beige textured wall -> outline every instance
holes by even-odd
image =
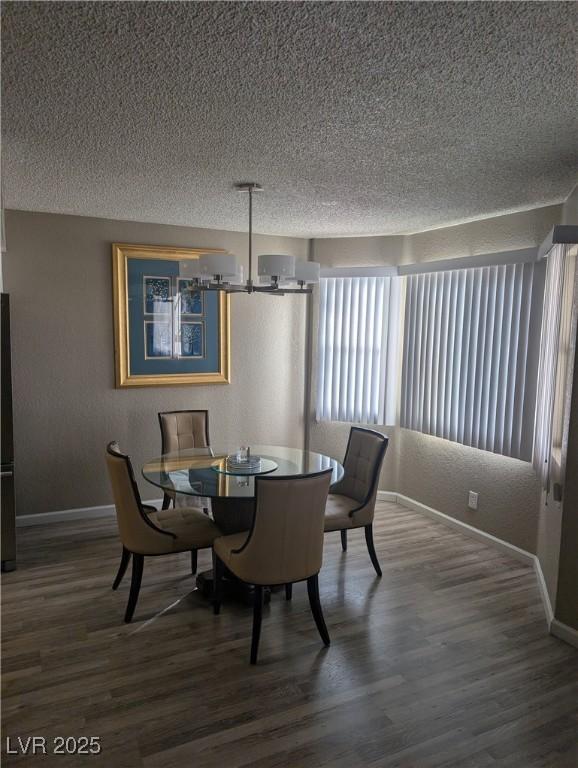
[[[480,220],[457,226],[434,230],[409,236],[406,240],[405,257],[406,263],[415,263],[446,258],[454,258],[526,248],[540,245],[550,229],[561,220],[562,205],[554,205],[521,212]]]
[[[340,238],[324,238],[314,240],[314,257],[327,267],[342,267],[356,265],[371,266],[408,264],[525,248],[540,244],[552,226],[561,222],[563,206],[555,205],[531,210],[405,236],[383,236]]]
[[[539,486],[531,464],[408,430],[401,429],[399,453],[401,457],[397,482],[397,491],[445,513],[459,520],[533,553],[536,551],[537,526],[539,502]],[[469,489],[479,493],[478,511],[468,510],[467,505]]]
[[[300,447],[303,443],[303,421],[305,306],[303,297],[233,296],[231,301],[232,359],[232,382],[228,385],[114,389],[111,242],[201,247],[223,247],[243,257],[247,250],[246,234],[69,216],[6,211],[7,251],[4,260],[4,289],[11,293],[14,391],[17,510],[18,515],[111,503],[103,456],[106,443],[114,438],[133,456],[136,467],[161,451],[157,412],[165,409],[209,408],[212,441],[232,445],[262,441]],[[255,252],[284,252],[307,258],[308,240],[255,236]],[[141,480],[143,498],[159,498],[158,490]]]
[[[530,464],[470,448],[416,432],[389,427],[382,427],[392,437],[380,484],[381,488],[399,492],[531,552],[536,553],[540,488]],[[557,205],[402,237],[384,237],[321,239],[313,241],[313,256],[326,266],[407,264],[538,246],[551,227],[561,221],[562,207]],[[345,449],[349,424],[318,423],[311,419],[311,447],[341,457]],[[467,493],[470,489],[479,493],[479,508],[475,513],[467,509]],[[314,411],[315,377],[313,372],[312,400],[310,414]]]
[[[559,558],[562,524],[562,504],[554,500],[553,495],[542,491],[540,495],[538,522],[537,545],[536,553],[538,558],[551,604],[553,609],[555,608],[558,583]]]
[[[578,225],[578,185],[576,185],[563,206],[562,217],[561,224]]]

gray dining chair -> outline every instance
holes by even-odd
[[[121,452],[116,441],[107,445],[106,460],[116,509],[117,521],[122,547],[121,563],[112,587],[114,591],[120,585],[132,556],[132,577],[129,597],[125,615],[125,622],[130,622],[137,604],[141,583],[145,556],[155,556],[190,551],[193,575],[197,567],[197,550],[212,547],[213,541],[222,534],[216,524],[207,516],[197,509],[171,509],[147,512],[143,507],[129,457]]]
[[[209,426],[209,415],[208,410],[198,410],[183,410],[163,412],[159,412],[158,416],[161,434],[161,454],[172,453],[191,448],[210,447]],[[177,506],[177,492],[165,491],[163,497],[162,509],[167,509],[170,505]],[[208,515],[210,503],[205,497],[197,497],[194,504],[191,498],[186,500],[186,506],[200,506]]]
[[[380,472],[388,445],[389,438],[378,431],[352,426],[343,464],[345,472],[342,480],[332,486],[327,502],[325,517],[325,532],[341,531],[342,550],[347,551],[347,533],[349,529],[364,528],[367,547],[371,561],[378,576],[382,577],[382,573],[375,549],[373,538],[373,524]]]
[[[254,586],[254,610],[250,662],[255,665],[257,659],[262,619],[263,591],[266,586],[291,585],[296,582],[306,581],[311,610],[323,643],[328,647],[330,640],[320,604],[318,576],[322,564],[324,511],[331,478],[332,470],[328,469],[308,476],[274,478],[264,476],[255,478],[255,508],[252,527],[248,532],[233,534],[214,539],[214,613],[219,614],[221,602],[221,580],[226,567],[237,579]]]

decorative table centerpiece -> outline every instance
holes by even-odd
[[[235,475],[253,475],[270,473],[274,471],[278,468],[278,464],[271,459],[255,455],[251,455],[251,451],[249,447],[242,447],[234,453],[228,455],[217,463],[213,465],[213,469],[224,474]]]

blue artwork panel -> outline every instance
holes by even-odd
[[[144,297],[144,314],[170,314],[172,310],[171,281],[171,277],[144,276],[143,281],[144,285],[143,289]]]
[[[171,322],[159,321],[145,321],[146,350],[145,359],[171,358],[173,353],[172,336],[172,326]]]
[[[181,357],[204,357],[204,324],[201,322],[183,322],[181,325]]]
[[[181,265],[179,260],[127,258],[127,269],[129,374],[134,375],[154,375],[200,373],[211,373],[220,370],[220,358],[219,293],[190,291],[182,307],[182,295],[186,295],[191,280],[180,273]],[[181,302],[173,300],[181,295]]]
[[[203,292],[195,288],[191,280],[184,278],[177,278],[177,290],[180,300],[180,315],[203,315]]]

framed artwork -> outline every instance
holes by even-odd
[[[190,276],[194,261],[211,249],[191,249],[119,244],[113,244],[113,292],[115,331],[115,366],[117,387],[186,384],[228,383],[230,378],[229,296],[220,292],[206,292],[198,290]]]

